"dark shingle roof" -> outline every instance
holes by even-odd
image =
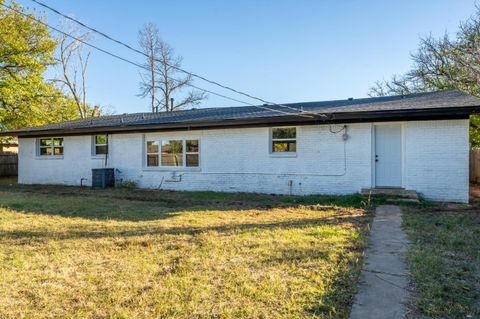
[[[377,112],[403,112],[427,110],[446,110],[480,107],[480,99],[458,91],[437,91],[439,92],[410,94],[410,95],[367,98],[327,101],[296,103],[285,104],[290,108],[279,106],[259,106],[210,108],[186,110],[173,112],[147,113],[138,113],[106,116],[51,124],[37,127],[22,129],[9,133],[13,135],[31,135],[35,133],[60,131],[64,132],[71,130],[77,133],[83,130],[90,130],[109,128],[109,132],[114,128],[130,128],[154,126],[158,128],[166,128],[185,124],[194,124],[198,127],[202,123],[211,123],[222,124],[234,122],[244,122],[253,121],[258,124],[267,119],[271,122],[283,118],[295,118],[299,122],[307,118],[298,116],[301,111],[311,113],[325,114],[331,116],[341,114],[348,115],[350,119],[360,119],[368,113]],[[296,113],[292,108],[299,110]]]

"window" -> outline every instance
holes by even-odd
[[[289,128],[272,128],[271,137],[272,135],[271,142],[271,152],[275,153],[279,153],[296,152],[296,127],[291,127]]]
[[[199,141],[197,140],[187,140],[186,143],[186,166],[191,167],[198,167],[199,165]]]
[[[106,135],[95,135],[93,138],[93,155],[104,155],[108,154],[108,136]]]
[[[147,167],[199,167],[199,140],[166,140],[158,141],[150,140],[146,142],[146,163]]]
[[[38,154],[40,156],[61,156],[65,153],[64,152],[63,138],[40,138],[38,144],[39,145]]]
[[[148,141],[147,144],[147,166],[159,166],[159,143],[155,141]]]
[[[171,140],[169,141],[162,141],[161,152],[161,166],[183,166],[183,140]]]

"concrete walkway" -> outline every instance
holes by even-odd
[[[366,260],[361,274],[359,287],[352,310],[350,315],[350,319],[370,318],[371,319],[380,318],[384,319],[397,318],[404,318],[406,309],[405,304],[409,297],[408,288],[408,280],[406,276],[407,269],[404,257],[408,244],[406,236],[401,227],[402,222],[401,211],[399,206],[387,205],[377,207],[371,231],[369,246],[366,251]]]

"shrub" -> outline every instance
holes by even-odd
[[[133,189],[137,188],[137,182],[132,180],[121,180],[116,182],[116,187],[120,188]]]

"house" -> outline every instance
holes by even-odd
[[[363,188],[390,187],[416,190],[432,200],[467,202],[469,191],[469,116],[480,110],[480,99],[457,91],[441,91],[400,96],[368,98],[331,101],[240,107],[195,109],[168,113],[143,113],[106,116],[60,123],[2,133],[19,137],[19,184],[61,184],[70,185],[91,184],[92,168],[114,167],[116,180],[135,181],[139,187],[171,190],[245,192],[304,195],[309,194],[346,194],[358,192]]]

